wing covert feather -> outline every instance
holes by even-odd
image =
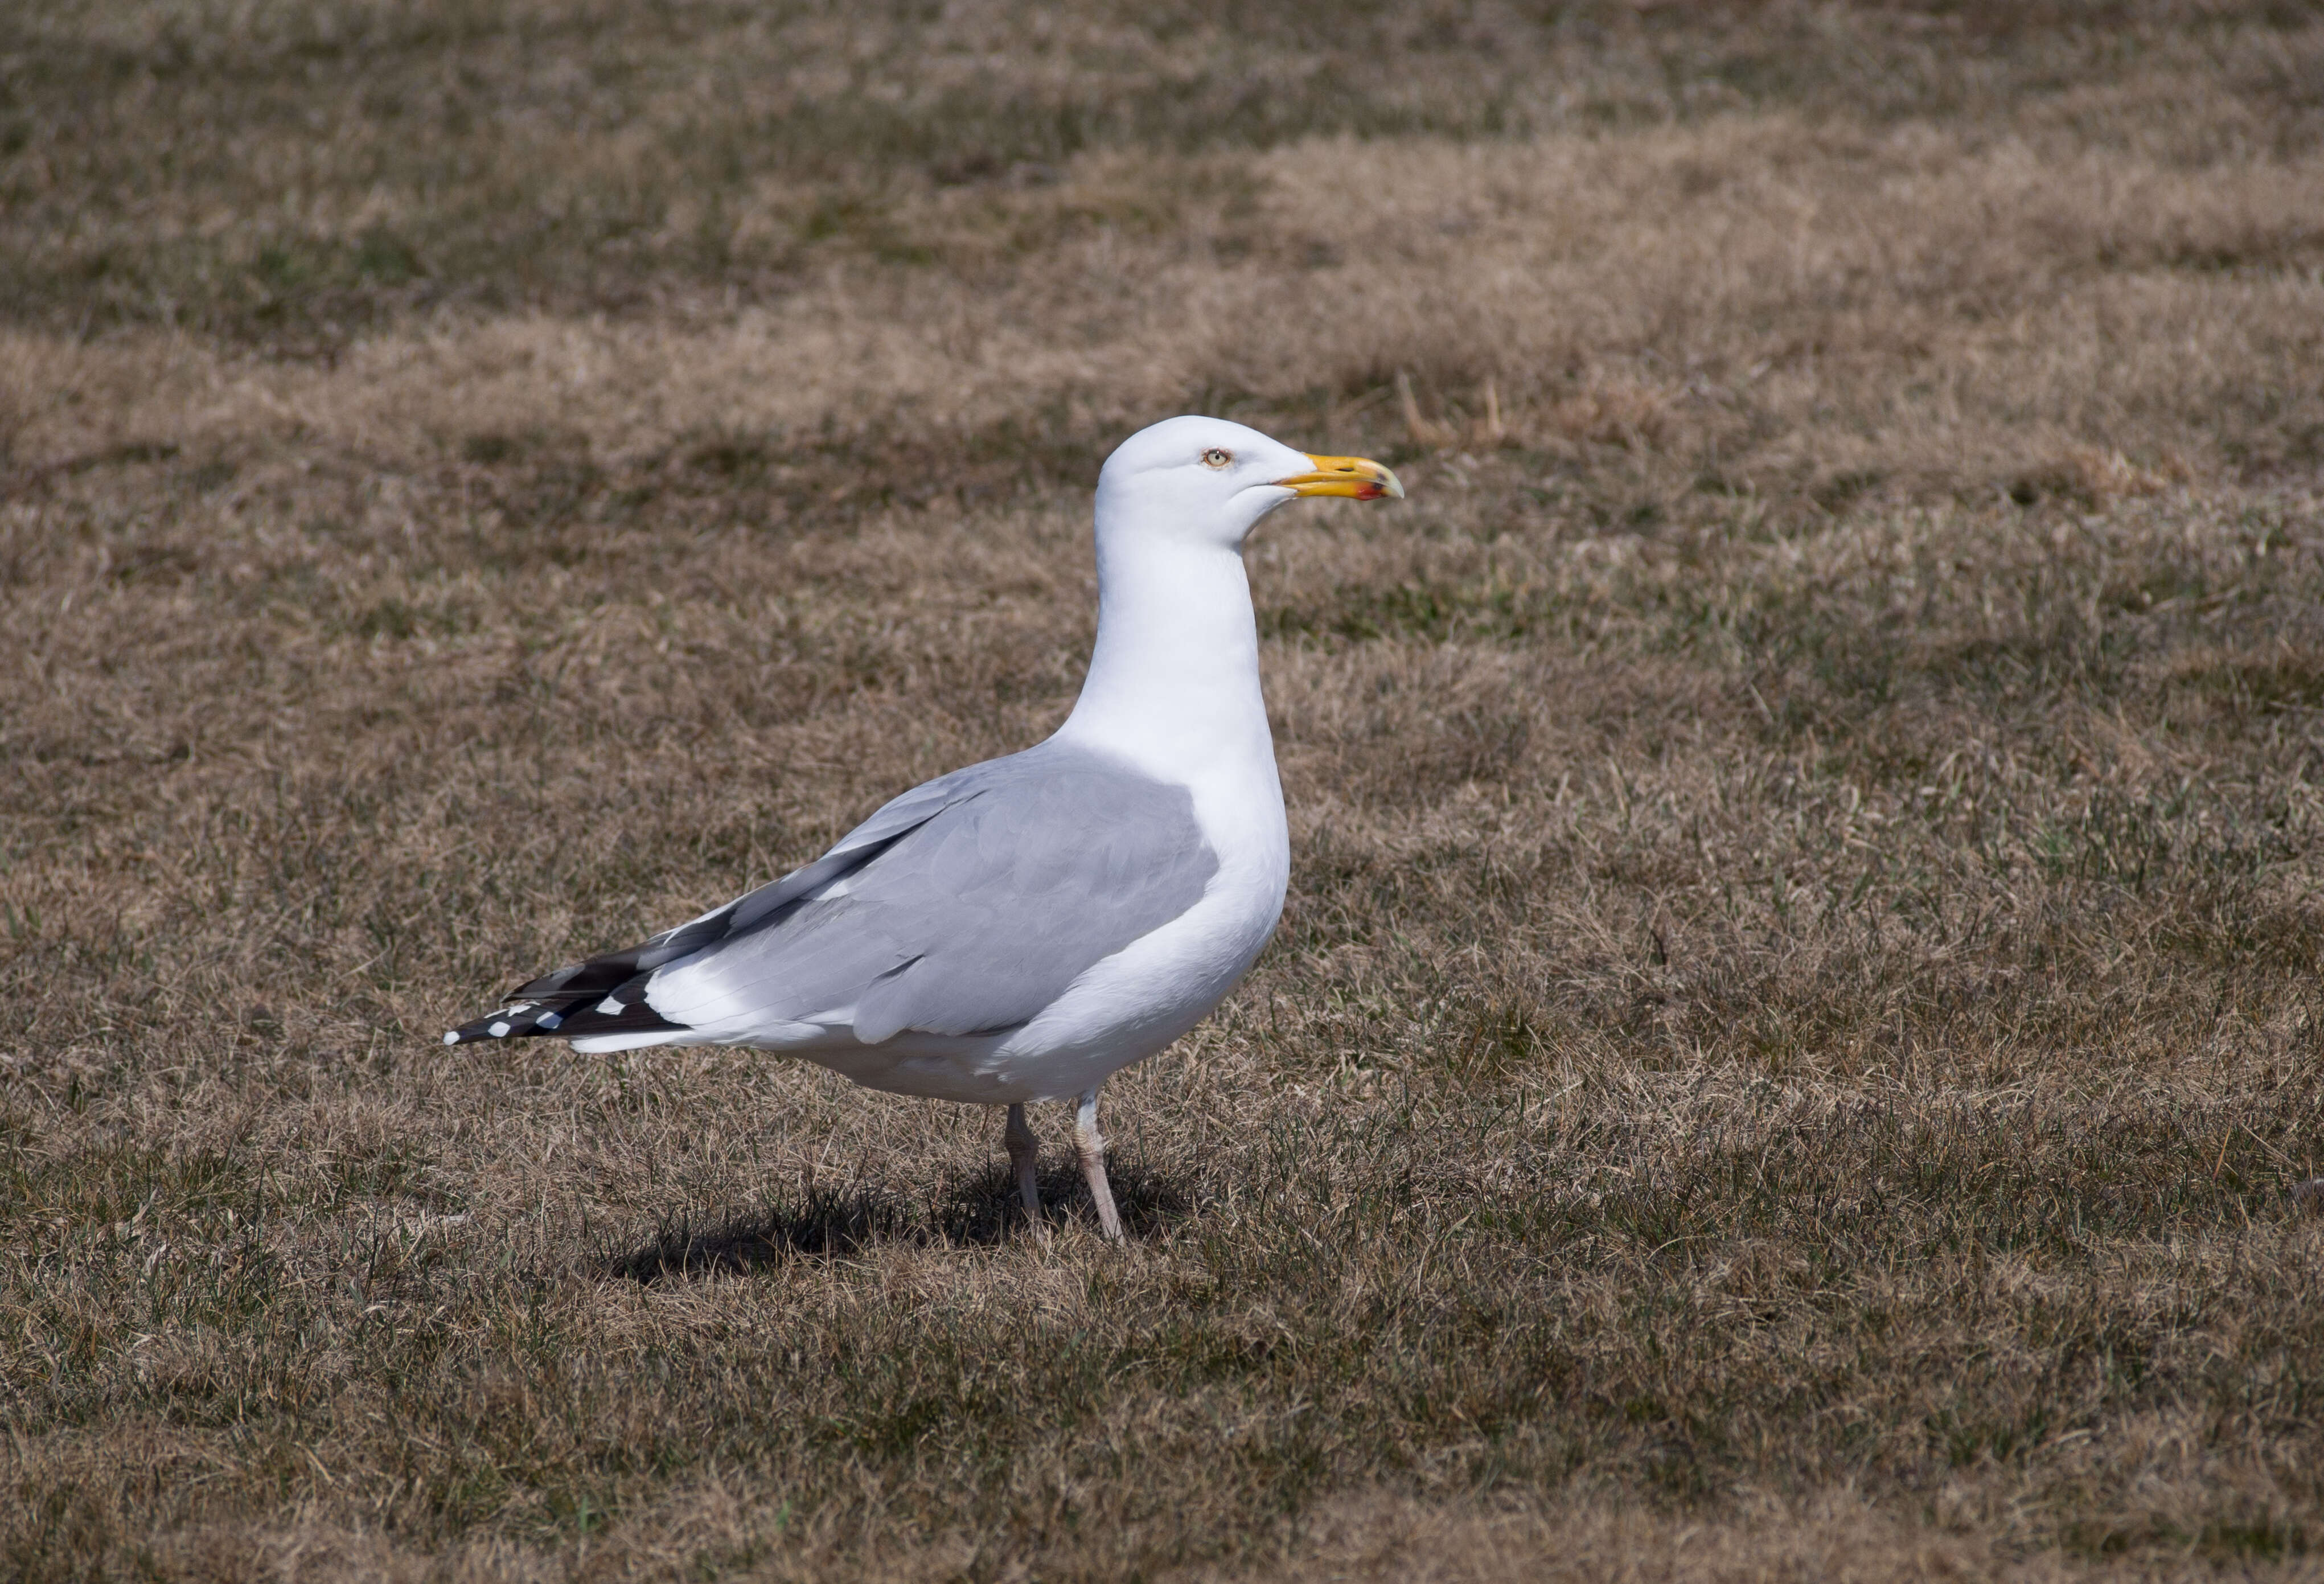
[[[1191,908],[1218,868],[1185,787],[1152,780],[1098,754],[1047,745],[945,778],[955,787],[935,782],[885,807],[832,852],[873,849],[860,861],[761,910],[762,927],[746,926],[655,975],[646,995],[656,1014],[723,1037],[747,1037],[752,1025],[848,1024],[860,1042],[876,1045],[905,1030],[952,1035],[997,1032],[1029,1022],[1088,967]]]

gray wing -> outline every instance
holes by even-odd
[[[686,961],[779,918],[798,900],[875,859],[900,838],[974,789],[1022,754],[965,768],[913,788],[885,804],[817,860],[724,906],[629,948],[605,953],[530,981],[507,994],[502,1007],[448,1032],[447,1044],[483,1038],[554,1035],[569,1039],[605,1034],[668,1031],[679,1027],[656,1015],[644,999],[645,988],[663,967]]]
[[[954,1035],[1001,1032],[1030,1021],[1088,967],[1182,914],[1198,900],[1218,864],[1195,820],[1190,793],[1093,752],[1047,744],[935,781],[889,805],[819,861],[735,905],[735,926],[721,941],[654,974],[644,998],[658,1018],[725,1038],[782,1024],[851,1025],[858,1041],[876,1045],[904,1030]]]
[[[502,1008],[451,1031],[448,1039],[693,1033],[714,1039],[749,1039],[789,1024],[847,1025],[867,1044],[908,1028],[944,1034],[996,1032],[1029,1021],[1087,967],[1193,907],[1218,867],[1184,787],[1156,781],[1104,755],[1052,742],[954,772],[893,798],[811,864],[641,944],[560,969],[513,990]]]

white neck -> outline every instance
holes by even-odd
[[[1120,754],[1167,778],[1185,785],[1218,774],[1262,770],[1268,784],[1274,782],[1272,744],[1258,677],[1256,626],[1246,575],[1239,551],[1232,547],[1101,529],[1097,543],[1100,622],[1084,690],[1057,737]]]

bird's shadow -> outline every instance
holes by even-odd
[[[602,1274],[651,1285],[722,1273],[745,1272],[801,1259],[837,1259],[881,1244],[958,1248],[993,1247],[1029,1235],[1010,1173],[999,1168],[964,1181],[932,1204],[914,1203],[877,1189],[832,1190],[813,1187],[801,1195],[700,1225],[684,1220],[668,1222],[644,1245],[593,1261]],[[1109,1162],[1109,1177],[1128,1239],[1148,1238],[1192,1211],[1191,1202],[1175,1183],[1131,1161]],[[1084,1183],[1077,1168],[1040,1173],[1038,1183],[1047,1221],[1054,1228],[1074,1224],[1094,1232],[1098,1221]]]

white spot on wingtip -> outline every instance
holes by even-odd
[[[443,1042],[447,1045],[456,1045],[460,1042],[460,1035],[456,1031],[447,1031],[443,1036]]]
[[[542,1029],[554,1030],[562,1025],[563,1018],[558,1013],[544,1013],[537,1019],[537,1026]]]
[[[624,1010],[624,1003],[609,996],[600,1002],[595,1009],[602,1014],[608,1016],[616,1016]]]
[[[489,1027],[488,1032],[495,1038],[507,1036],[511,1029],[511,1025],[505,1021],[496,1021]]]

